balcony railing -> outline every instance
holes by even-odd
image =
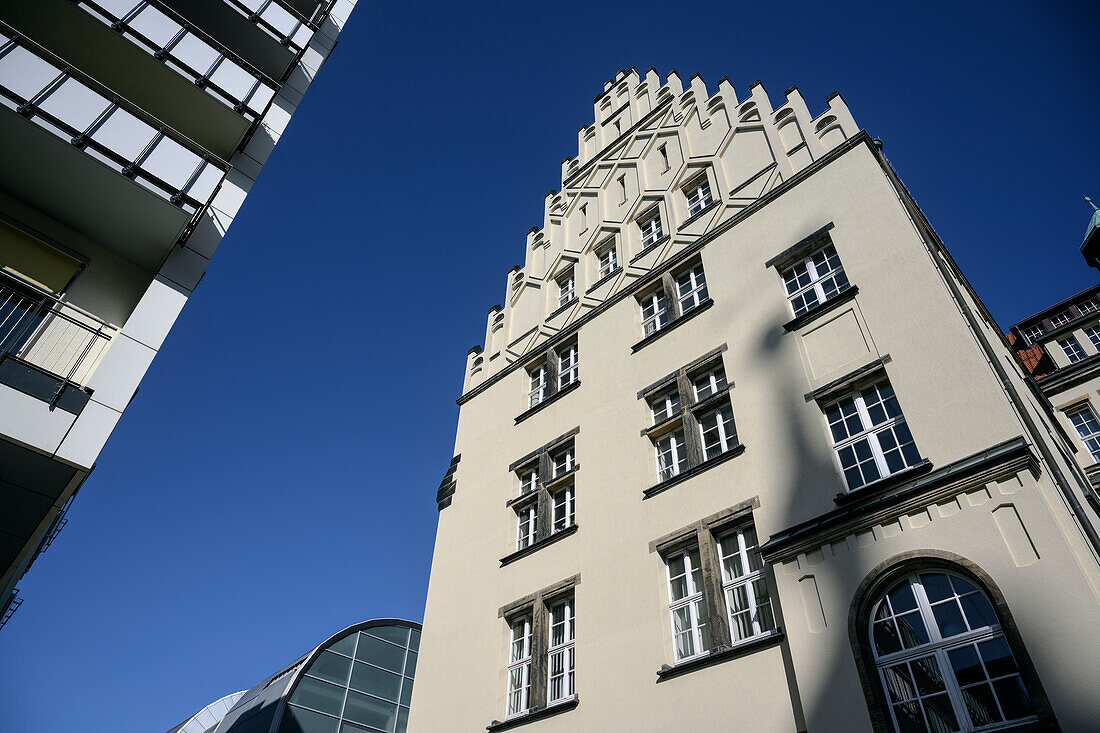
[[[117,329],[86,312],[5,272],[0,270],[0,364],[12,358],[53,377],[57,383],[55,393],[47,400],[54,405],[68,385],[84,388],[105,354]]]

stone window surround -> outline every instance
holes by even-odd
[[[558,386],[559,356],[578,344],[577,338],[573,338],[555,343],[535,358],[527,361],[525,365],[525,372],[528,378],[526,383],[529,388],[531,371],[540,367],[544,367],[546,371],[546,396],[515,418],[515,424],[518,424],[534,413],[540,410],[561,396],[576,388],[580,383],[579,377],[563,387]],[[579,360],[579,346],[578,348],[578,362]]]
[[[866,698],[871,723],[875,733],[894,733],[885,695],[880,682],[867,627],[872,604],[898,580],[908,574],[922,570],[939,570],[958,574],[974,583],[992,602],[1003,632],[1015,658],[1026,688],[1033,701],[1039,721],[1027,721],[1002,729],[1008,731],[1055,731],[1059,729],[1048,699],[1004,596],[990,576],[976,564],[964,557],[947,551],[929,549],[905,552],[881,563],[867,574],[853,595],[848,618],[848,630],[860,682]]]
[[[650,553],[656,553],[664,565],[664,558],[670,553],[690,547],[698,548],[703,578],[703,596],[707,611],[712,648],[706,653],[673,665],[663,665],[657,673],[657,683],[682,674],[722,662],[780,642],[784,637],[782,629],[782,614],[770,565],[765,564],[765,576],[770,587],[773,614],[776,621],[776,630],[733,644],[723,586],[721,563],[718,552],[718,538],[723,532],[752,521],[752,512],[760,507],[759,497],[753,497],[651,541],[648,547]]]
[[[735,384],[726,376],[727,387],[702,400],[696,401],[691,375],[707,368],[720,365],[725,369],[721,355],[729,346],[724,343],[718,347],[658,380],[637,393],[638,400],[644,400],[648,408],[650,399],[671,388],[676,389],[679,394],[680,410],[656,425],[651,424],[641,430],[640,435],[651,440],[675,428],[675,423],[679,422],[682,426],[687,456],[687,466],[678,474],[659,482],[643,492],[643,499],[653,496],[697,473],[743,452],[745,446],[737,440],[736,424],[734,420],[734,442],[727,451],[709,459],[704,459],[702,439],[697,412],[723,404],[728,399],[732,410],[732,400],[728,397]]]
[[[532,630],[531,651],[530,693],[527,712],[508,717],[505,721],[495,720],[487,727],[487,731],[497,731],[550,716],[573,709],[579,704],[579,698],[576,694],[564,700],[547,705],[548,684],[549,609],[555,603],[572,594],[575,607],[576,601],[575,588],[580,584],[581,576],[577,574],[502,606],[498,611],[498,618],[502,619],[509,625],[519,617],[530,613]],[[505,646],[505,660],[508,654],[509,645]]]
[[[709,294],[709,283],[707,284],[708,296],[693,308],[683,312],[678,295],[677,277],[698,266],[703,272],[704,280],[706,273],[700,257],[693,257],[673,268],[667,269],[646,287],[635,295],[640,314],[643,299],[658,290],[663,291],[668,315],[668,323],[642,339],[630,348],[633,354],[682,323],[712,306],[713,301]]]
[[[574,482],[580,466],[575,453],[575,437],[581,431],[578,426],[552,440],[509,465],[508,470],[513,474],[521,470],[535,467],[538,477],[538,486],[533,490],[524,492],[508,501],[505,506],[518,515],[519,510],[536,502],[538,519],[535,542],[500,559],[501,568],[576,532],[577,523],[554,534],[552,530],[553,492],[565,487],[569,482]],[[561,476],[552,479],[552,454],[569,445],[573,445],[574,459],[572,468]]]

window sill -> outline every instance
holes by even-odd
[[[643,500],[650,498],[711,468],[742,454],[745,450],[745,444],[738,444],[727,451],[713,458],[709,459],[647,489],[643,493]]]
[[[783,324],[783,329],[788,332],[794,331],[806,325],[821,316],[852,300],[858,293],[858,286],[853,285],[832,298],[815,306],[806,312]]]
[[[522,549],[516,551],[500,559],[500,567],[504,567],[549,545],[553,544],[562,539],[576,533],[578,525],[574,524],[569,527],[547,536]]]
[[[689,218],[679,224],[678,228],[676,229],[681,230],[685,227],[693,223],[697,220],[702,217],[715,208],[721,203],[721,199],[716,199],[707,205],[697,213],[689,216]]]
[[[881,493],[897,486],[907,481],[930,472],[933,468],[933,464],[929,460],[925,459],[917,464],[890,475],[871,482],[851,491],[837,494],[834,500],[838,505],[843,506]]]
[[[573,697],[563,701],[550,704],[542,708],[533,709],[525,713],[519,714],[503,721],[495,721],[485,728],[489,733],[494,733],[553,716],[576,708],[579,703],[579,697],[575,695]]]
[[[657,673],[657,683],[700,669],[704,668],[737,658],[777,644],[785,638],[782,629],[778,629],[773,632],[749,639],[730,647],[713,650],[708,653],[688,660],[672,666],[665,665]]]
[[[630,264],[633,264],[659,247],[669,240],[669,236],[665,235],[652,244],[643,248],[641,251],[630,260]]]
[[[525,411],[515,418],[515,424],[517,425],[567,394],[573,391],[580,386],[580,380],[577,379],[557,391],[534,406]]]
[[[578,299],[575,295],[572,299],[561,305],[547,316],[545,320],[550,320],[564,312],[573,306],[578,302]]]
[[[602,277],[584,292],[586,295],[590,294],[623,271],[621,266],[614,269],[606,275]]]
[[[650,343],[656,340],[673,329],[713,306],[714,301],[709,298],[697,306],[665,326],[642,339],[631,347],[631,352],[636,353]]]

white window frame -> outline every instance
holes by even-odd
[[[1035,715],[1008,719],[1000,705],[1000,694],[994,691],[998,711],[1006,720],[976,727],[970,717],[962,689],[950,660],[948,653],[1003,638],[1017,669],[1016,673],[994,677],[990,675],[984,661],[978,653],[978,663],[985,677],[982,682],[974,683],[966,687],[990,684],[994,681],[1017,677],[1023,682],[1019,662],[998,621],[992,625],[973,628],[960,603],[962,598],[972,596],[974,592],[960,593],[952,582],[952,595],[931,603],[920,575],[942,575],[962,580],[988,603],[996,622],[996,610],[988,596],[977,584],[956,574],[938,569],[929,569],[922,572],[915,572],[900,580],[908,583],[917,608],[898,612],[890,605],[882,609],[887,613],[876,619],[890,592],[897,589],[897,582],[891,586],[891,591],[882,594],[866,620],[872,656],[876,666],[876,672],[895,731],[899,730],[895,709],[899,704],[893,702],[891,688],[886,677],[886,670],[902,665],[911,670],[911,663],[930,658],[935,661],[944,689],[928,694],[918,692],[916,697],[906,698],[905,702],[915,702],[924,717],[924,699],[946,693],[961,733],[968,733],[975,730],[998,729],[1023,721],[1034,719]],[[914,614],[919,616],[929,641],[880,656],[875,639],[875,622],[894,623],[896,618]],[[969,630],[944,638],[931,607],[953,603],[959,607],[963,623]]]
[[[1074,319],[1070,311],[1066,309],[1050,317],[1052,326],[1056,328],[1060,326],[1068,323]]]
[[[539,478],[537,464],[524,469],[520,469],[519,474],[521,489],[521,495],[525,495],[533,492],[537,490],[539,483]]]
[[[658,476],[660,481],[668,480],[680,474],[686,467],[687,460],[685,435],[682,427],[670,431],[654,440]],[[668,465],[663,465],[662,456],[667,455],[669,459]]]
[[[1075,335],[1070,334],[1058,340],[1058,344],[1071,364],[1076,363],[1085,359],[1085,353]]]
[[[699,548],[694,545],[667,555],[665,561],[674,659],[678,663],[706,654],[710,646],[709,619],[700,620],[700,608],[705,617],[706,611],[703,584],[703,575]],[[673,587],[674,580],[682,576],[673,574],[672,563],[676,560],[682,560],[684,565],[684,581],[686,593],[681,599],[674,596]],[[681,656],[676,637],[686,635],[692,646],[690,653]],[[678,612],[689,622],[685,629],[678,632],[676,622]],[[697,569],[700,580],[697,585],[694,576]],[[698,568],[693,566],[693,562],[699,564]]]
[[[652,413],[653,425],[657,425],[665,421],[670,419],[681,411],[680,395],[677,388],[673,387],[672,389],[654,397],[649,400],[649,405]]]
[[[689,216],[693,216],[701,212],[714,202],[711,186],[708,176],[705,173],[695,179],[685,188],[684,192],[687,199]]]
[[[719,362],[704,372],[698,373],[692,377],[692,387],[696,402],[702,402],[718,393],[726,390],[728,386],[723,363]]]
[[[559,365],[558,380],[558,391],[579,380],[579,359],[578,344],[574,342],[564,349],[558,354]]]
[[[1041,341],[1045,331],[1042,324],[1037,324],[1026,329],[1023,333],[1029,344],[1033,346]]]
[[[532,646],[532,617],[528,614],[512,622],[509,648],[508,685],[506,700],[506,716],[511,717],[525,713],[530,709],[530,701]]]
[[[555,479],[560,477],[573,470],[575,463],[574,447],[571,443],[551,453],[551,465],[552,477]],[[559,457],[563,458],[559,467]]]
[[[618,269],[617,249],[613,238],[601,244],[597,251],[598,273],[598,280],[608,276]]]
[[[677,296],[680,307],[681,314],[686,313],[700,305],[709,298],[704,271],[700,262],[680,273],[675,277]]]
[[[916,457],[912,462],[905,455],[902,444],[896,431],[902,429],[909,432],[905,418],[888,379],[883,378],[854,389],[822,408],[833,444],[834,451],[848,490],[852,491],[874,481],[882,479],[918,464],[921,458],[910,433],[910,437]],[[872,458],[879,474],[876,478],[864,481],[854,486],[848,483],[848,478],[841,454],[845,449],[851,449],[857,460],[856,466],[862,479],[863,471],[857,467],[867,464],[867,459],[859,460],[855,446],[865,441],[870,449]],[[880,400],[876,406],[881,405],[885,419],[878,423],[873,423],[864,393],[874,389]],[[859,418],[861,429],[838,440],[832,427],[843,423],[845,432],[849,432],[846,422],[853,414]],[[842,408],[841,419],[834,423],[829,416],[830,411],[851,400],[856,413],[844,413]],[[890,469],[884,453],[895,451],[901,456],[904,465],[895,471]],[[882,398],[884,388],[889,389],[898,409],[897,416],[889,416],[884,405],[890,398]],[[879,436],[888,432],[895,436],[896,447],[884,452]]]
[[[532,501],[517,510],[517,551],[527,548],[534,544],[537,538],[538,510],[538,501]]]
[[[669,324],[670,318],[667,297],[663,289],[658,288],[640,299],[642,315],[643,335],[648,336],[664,328]]]
[[[793,314],[797,317],[825,303],[841,294],[851,287],[843,266],[833,244],[829,243],[782,270],[781,274]],[[807,299],[812,295],[815,300],[811,303]]]
[[[709,460],[723,454],[736,446],[736,433],[733,420],[732,407],[727,403],[708,411],[699,417],[700,439],[704,455],[704,460]],[[717,443],[708,450],[707,441],[708,432],[716,433]],[[713,417],[713,425],[707,424]]]
[[[659,207],[655,207],[638,219],[638,225],[640,229],[643,248],[644,249],[654,245],[664,237],[663,224]]]
[[[1094,462],[1100,462],[1100,424],[1090,405],[1085,404],[1075,407],[1065,414],[1075,429],[1082,442],[1090,453]]]
[[[557,703],[572,698],[575,694],[575,612],[573,599],[571,597],[551,605],[549,611],[547,665],[547,704]],[[555,681],[560,681],[560,694],[555,695]],[[560,639],[555,641],[555,633],[560,628]],[[560,660],[560,670],[555,669],[555,660]]]
[[[530,381],[529,384],[529,408],[538,405],[548,397],[547,366],[545,362],[528,372]]]
[[[1100,310],[1100,298],[1094,296],[1083,301],[1077,305],[1078,310],[1082,315],[1086,315],[1095,311]]]
[[[1100,351],[1100,325],[1094,325],[1083,329],[1086,335],[1096,351]]]
[[[760,554],[757,537],[754,526],[750,524],[736,527],[720,535],[717,542],[719,560],[722,576],[722,586],[727,609],[727,620],[729,624],[732,643],[736,644],[776,632],[776,625],[773,601],[766,574],[766,567]],[[734,599],[741,591],[745,595],[745,609],[735,609]],[[742,632],[743,625],[738,622],[738,617],[747,617],[748,634]],[[733,573],[735,564],[740,566],[738,575]]]
[[[572,482],[556,491],[551,495],[552,507],[552,517],[551,534],[567,529],[575,524],[575,494],[574,485]]]
[[[571,269],[566,273],[558,277],[557,284],[559,289],[558,294],[558,308],[563,307],[576,299],[575,284],[575,272]]]

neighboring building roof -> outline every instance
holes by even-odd
[[[1009,344],[1017,355],[1030,376],[1038,378],[1054,371],[1054,365],[1041,344],[1036,344],[1030,347],[1026,347],[1026,341],[1011,331],[1005,335]]]
[[[166,733],[286,733],[326,728],[337,730],[342,720],[352,723],[342,730],[379,731],[385,733],[404,733],[419,643],[421,624],[399,619],[374,619],[346,628],[247,691],[228,696],[204,708],[186,722],[171,729]],[[193,720],[214,726],[204,728],[197,722],[190,728]]]

